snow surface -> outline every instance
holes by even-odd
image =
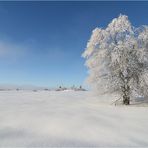
[[[35,92],[31,91],[0,91],[0,147],[49,147],[90,147],[94,146],[99,147],[144,147],[148,147],[148,107],[141,107],[133,105],[129,106],[116,106],[104,103],[100,103],[100,98],[93,96],[87,91],[81,92],[83,91],[74,92],[76,91],[64,91],[60,92],[52,91],[39,91]]]

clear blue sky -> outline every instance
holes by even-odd
[[[61,85],[70,86],[74,84],[79,85],[83,83],[87,75],[87,70],[84,66],[84,60],[81,55],[85,48],[88,40],[90,38],[91,32],[95,27],[105,27],[113,18],[118,16],[121,13],[129,16],[129,18],[133,25],[138,26],[143,24],[148,25],[148,2],[80,2],[76,2],[0,2],[0,73],[0,83],[13,84],[28,84],[53,87]]]

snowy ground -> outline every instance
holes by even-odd
[[[128,107],[126,106],[120,106],[108,105],[104,103],[100,103],[96,98],[91,96],[88,92],[81,92],[67,91],[63,92],[47,91],[40,91],[36,92],[28,91],[0,91],[0,147],[7,147],[5,146],[14,147],[54,147],[79,147],[77,146],[86,147],[90,147],[94,146],[101,147],[148,147],[148,107],[142,107],[132,105]]]

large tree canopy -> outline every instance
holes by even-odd
[[[147,78],[148,72],[148,26],[142,26],[138,28],[132,26],[127,16],[121,15],[117,18],[113,19],[111,23],[105,29],[99,28],[94,29],[92,33],[91,37],[87,44],[87,46],[83,54],[83,57],[86,58],[86,66],[88,67],[89,71],[88,81],[91,85],[96,90],[100,92],[115,92],[121,95],[123,99],[123,104],[129,104],[130,99],[131,95],[136,94],[143,95],[147,95],[148,77]]]

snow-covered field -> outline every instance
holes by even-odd
[[[36,92],[30,91],[0,91],[0,147],[7,147],[5,146],[14,147],[56,147],[90,147],[94,146],[101,147],[148,147],[148,107],[134,106],[135,105],[127,106],[116,106],[99,102],[100,98],[96,98],[86,91],[82,92],[68,91],[59,92],[53,91],[40,91]]]

